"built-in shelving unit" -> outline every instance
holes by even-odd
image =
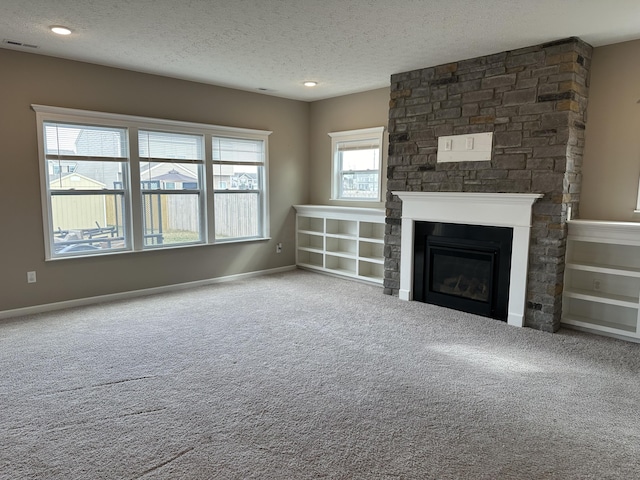
[[[596,332],[640,341],[640,223],[573,220],[568,223],[568,239],[564,286],[562,323]]]
[[[311,205],[296,205],[296,262],[299,267],[366,281],[382,285],[383,279],[385,218],[383,209]]]

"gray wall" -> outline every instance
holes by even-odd
[[[0,290],[0,311],[67,300],[148,288],[286,266],[294,264],[294,214],[291,205],[308,202],[309,153],[309,103],[275,97],[60,59],[0,49],[0,143],[2,147],[2,174],[0,178],[0,258],[2,286]],[[271,240],[234,244],[207,246],[45,262],[35,115],[30,104],[39,104],[256,129],[271,130],[269,162]],[[37,284],[26,284],[26,271],[37,270]],[[274,249],[277,242],[284,243],[284,253],[277,255]]]
[[[384,204],[384,194],[386,187],[387,134],[385,129],[382,164],[382,173],[383,181],[381,191],[382,202],[367,202],[335,201],[331,200],[331,165],[332,161],[331,140],[327,133],[332,132],[382,126],[386,127],[388,122],[388,112],[389,88],[384,88],[366,92],[333,98],[311,103],[310,112],[310,183],[309,188],[310,200],[311,204],[340,205],[383,208]]]
[[[589,219],[625,221],[640,221],[640,215],[633,212],[636,205],[640,172],[640,81],[640,40],[594,48],[591,74],[590,97],[587,112],[588,116],[580,209],[580,218]]]

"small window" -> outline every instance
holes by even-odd
[[[382,152],[384,126],[366,129],[328,133],[332,140],[332,199],[341,200],[368,201],[380,201]]]

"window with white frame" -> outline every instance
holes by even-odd
[[[364,129],[329,133],[332,144],[332,199],[341,200],[370,201],[380,201],[381,195],[381,175],[383,136],[384,126]]]
[[[212,148],[214,183],[214,199],[216,224],[215,233],[215,238],[220,241],[232,238],[248,238],[255,237],[262,228],[262,217],[259,213],[263,210],[264,198],[263,194],[265,179],[264,169],[265,165],[265,156],[264,141],[257,139],[249,139],[225,137],[213,137],[212,142]]]
[[[203,241],[203,230],[204,217],[199,213],[204,210],[202,173],[204,162],[203,135],[139,130],[138,134],[142,206],[142,217],[144,248],[151,248],[167,245],[198,243]]]
[[[41,172],[46,258],[51,259],[213,243],[268,238],[267,153],[269,132],[139,117],[33,105],[37,117]]]
[[[92,253],[98,251],[115,251],[128,249],[130,245],[129,222],[129,210],[126,206],[126,193],[128,189],[129,152],[127,132],[125,128],[63,122],[45,121],[42,125],[42,148],[44,152],[43,167],[47,206],[45,217],[49,226],[48,231],[52,256],[61,256]]]

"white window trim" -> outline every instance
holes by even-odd
[[[140,162],[138,144],[138,130],[152,130],[203,135],[205,144],[204,179],[204,201],[206,208],[200,217],[204,221],[203,242],[195,244],[173,245],[165,247],[167,249],[182,248],[219,243],[228,243],[266,240],[270,238],[269,199],[268,171],[269,165],[269,148],[268,139],[271,131],[231,127],[147,117],[109,113],[33,104],[32,108],[36,113],[37,133],[40,170],[40,184],[45,246],[45,260],[61,260],[78,257],[82,255],[60,257],[52,255],[52,240],[50,236],[52,220],[51,216],[50,197],[47,193],[47,176],[44,145],[43,123],[49,121],[127,128],[129,143],[129,189],[125,194],[125,200],[129,221],[129,245],[126,250],[110,251],[89,256],[113,255],[150,250],[144,247],[142,217],[142,201],[140,181]],[[233,239],[216,242],[215,237],[214,201],[212,149],[212,138],[217,136],[232,137],[264,141],[264,176],[261,233],[258,237]]]
[[[383,136],[385,127],[376,127],[361,129],[327,133],[331,138],[331,152],[332,156],[331,169],[331,200],[355,202],[380,202],[382,193],[382,175],[384,147],[384,140]],[[347,141],[360,141],[369,139],[375,139],[379,142],[380,148],[378,175],[378,194],[377,198],[344,198],[340,197],[339,180],[338,156],[337,147],[339,143]]]

